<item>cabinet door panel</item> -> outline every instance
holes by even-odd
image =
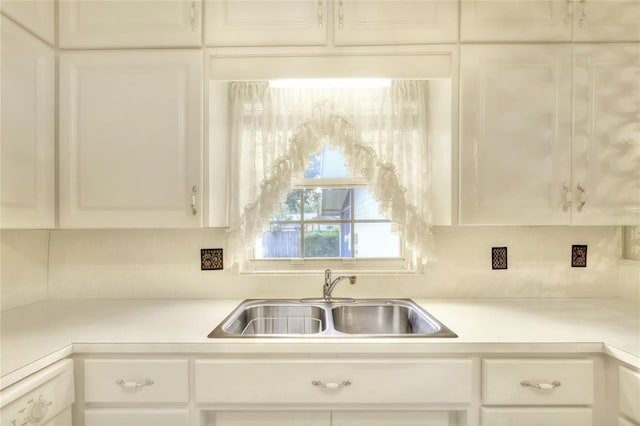
[[[127,47],[201,46],[201,0],[187,1],[176,0],[142,1],[65,0],[59,2],[59,42],[62,48]]]
[[[517,0],[513,1],[489,0],[462,0],[461,5],[461,41],[571,41],[571,15],[572,5],[570,1],[560,0]]]
[[[85,426],[185,426],[189,424],[188,409],[161,409],[113,408],[111,409],[89,409],[85,410]]]
[[[408,411],[381,411],[344,411],[332,412],[332,426],[450,426],[450,414],[446,412]]]
[[[0,2],[0,8],[2,12],[16,21],[51,45],[55,43],[54,10],[54,0],[4,0]]]
[[[452,42],[457,42],[458,24],[458,7],[457,2],[445,0],[441,1],[395,0],[368,1],[356,0],[340,0],[333,6],[337,9],[334,14],[334,40],[336,45],[360,45],[405,44]]]
[[[582,426],[588,426],[593,424],[592,419],[592,413],[590,409],[586,408],[524,408],[520,407],[510,408],[482,408],[481,409],[481,426],[565,426],[569,425]]]
[[[328,16],[327,1],[313,0],[290,1],[286,0],[208,0],[206,4],[206,44],[212,46],[267,46],[290,45],[324,45],[327,41],[327,22]]]
[[[2,15],[1,84],[2,88],[1,111],[1,142],[0,167],[1,173],[0,206],[1,228],[52,228],[55,224],[55,157],[55,129],[54,125],[55,109],[54,93],[55,57],[52,49]]]
[[[575,5],[573,31],[573,41],[640,41],[640,3],[636,0],[576,0]]]
[[[625,225],[640,225],[640,67],[640,46],[636,45],[591,45],[575,46],[574,93],[573,177],[574,191],[577,197],[572,218],[573,224]],[[581,208],[579,183],[584,190],[585,205]]]
[[[226,411],[212,413],[212,426],[331,426],[331,413],[328,411]]]
[[[464,224],[507,224],[518,225],[541,224],[569,224],[570,210],[563,211],[564,192],[563,183],[570,182],[571,76],[571,46],[562,45],[487,46],[489,45],[463,46],[461,58],[461,154],[460,222]]]
[[[64,53],[60,59],[60,226],[75,228],[109,228],[200,227],[201,188],[202,76],[201,56],[198,51],[174,51],[146,52],[133,52]],[[192,209],[194,186],[196,202]]]

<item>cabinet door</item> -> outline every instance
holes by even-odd
[[[512,1],[494,0],[461,0],[461,41],[571,41],[571,22],[572,4],[571,0],[516,0]]]
[[[456,423],[450,423],[450,414],[446,412],[406,411],[340,411],[332,413],[332,426],[449,426]]]
[[[640,41],[640,2],[636,0],[574,0],[573,40],[578,41]]]
[[[128,408],[111,408],[107,409],[87,409],[84,413],[85,420],[84,425],[87,426],[185,426],[189,424],[189,417],[187,409],[162,409],[154,408],[150,409]]]
[[[593,424],[591,409],[585,408],[526,408],[522,407],[504,408],[483,408],[481,410],[481,426],[566,426],[570,425],[581,426],[588,426]]]
[[[60,226],[68,228],[144,228],[199,227],[201,222],[201,202],[202,58],[199,51],[121,52],[67,53],[60,56]]]
[[[324,45],[327,41],[328,1],[318,0],[207,0],[206,5],[206,22],[205,26],[206,44],[212,46],[267,46],[290,45]]]
[[[331,413],[328,411],[223,411],[210,414],[209,424],[213,426],[331,426]]]
[[[357,0],[337,0],[334,5],[334,39],[335,45],[365,45],[408,44],[456,42],[458,31],[458,5],[456,1],[443,0],[439,1],[433,0],[373,0],[369,1]]]
[[[201,46],[201,1],[165,0],[137,1],[71,0],[59,1],[59,43],[62,48],[130,47],[158,47]]]
[[[51,45],[55,43],[54,14],[54,0],[4,0],[0,2],[0,8],[2,12],[16,21]]]
[[[55,176],[54,172],[55,132],[54,128],[55,106],[54,93],[55,57],[52,49],[2,15],[1,60],[1,123],[0,168],[1,172],[0,213],[2,228],[52,228],[55,224]]]
[[[534,45],[514,46],[477,45],[462,47],[461,62],[461,161],[460,220],[462,224],[503,224],[518,225],[541,224],[569,224],[570,210],[563,211],[565,195],[564,182],[569,189],[570,175],[571,87],[571,47],[566,45]]]
[[[576,198],[572,220],[574,224],[640,225],[640,78],[640,45],[629,45],[587,45],[575,46],[574,92],[573,187]]]

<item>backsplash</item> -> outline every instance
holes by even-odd
[[[2,310],[46,299],[99,298],[227,298],[298,297],[321,296],[322,273],[298,276],[233,274],[229,271],[201,271],[200,249],[209,247],[224,248],[226,235],[224,229],[195,229],[191,230],[65,230],[43,231],[2,231]],[[617,227],[442,227],[434,229],[438,261],[427,266],[423,275],[362,275],[355,286],[343,286],[337,289],[336,296],[385,297],[618,297],[618,262],[621,255],[621,229]],[[572,245],[588,245],[588,267],[571,268]],[[508,247],[508,269],[492,270],[492,247]],[[49,256],[47,268],[47,247],[50,243]]]
[[[2,230],[0,234],[0,310],[5,310],[48,299],[47,279],[48,267],[48,253],[50,232],[43,230],[13,231]]]

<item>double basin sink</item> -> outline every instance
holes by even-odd
[[[211,338],[248,337],[436,337],[456,337],[458,336],[410,299],[351,299],[326,301],[322,299],[282,300],[254,300],[250,299],[243,302],[219,325],[207,336]]]

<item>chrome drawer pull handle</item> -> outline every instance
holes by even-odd
[[[525,380],[520,382],[521,386],[526,387],[531,387],[542,390],[551,390],[561,386],[561,382],[556,380],[550,383],[543,383],[533,384]]]
[[[114,383],[120,386],[124,389],[133,389],[142,387],[146,386],[150,386],[154,384],[154,381],[150,379],[146,379],[140,382],[132,381],[125,381],[121,379],[117,379]]]
[[[349,386],[352,384],[350,381],[344,381],[340,383],[331,383],[333,382],[326,383],[316,380],[314,380],[310,383],[314,386],[320,387],[326,389],[339,389],[344,387]]]

